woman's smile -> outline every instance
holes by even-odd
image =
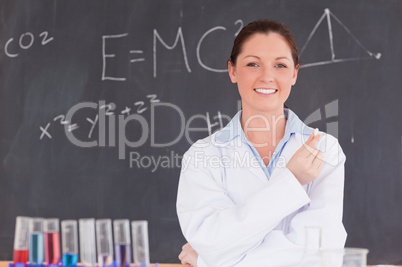
[[[253,90],[258,94],[262,96],[271,96],[275,94],[278,90],[277,89],[261,88],[257,88]]]

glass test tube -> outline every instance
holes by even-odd
[[[79,219],[80,253],[80,261],[83,266],[96,266],[96,257],[95,234],[95,219],[91,218],[85,219]]]
[[[134,264],[137,265],[147,267],[151,266],[150,265],[149,253],[148,232],[148,222],[144,220],[140,221],[133,221],[131,222],[132,232],[133,248]]]
[[[114,233],[115,252],[116,256],[116,266],[119,267],[124,267],[129,266],[131,262],[130,231],[129,220],[125,219],[121,219],[113,221]]]
[[[45,256],[45,261],[49,265],[56,265],[59,263],[60,259],[60,246],[59,223],[59,219],[55,218],[50,218],[52,219],[45,219],[44,222],[44,234]]]
[[[113,247],[112,230],[112,226],[111,219],[100,219],[96,220],[96,239],[97,243],[98,261],[98,265],[101,267],[107,266],[111,266],[113,262]]]
[[[323,256],[321,252],[321,228],[318,226],[306,226],[305,229],[305,244],[303,256],[301,263],[297,266],[303,267],[318,266],[322,266],[323,260]]]
[[[44,261],[44,246],[43,225],[43,218],[32,218],[30,221],[30,225],[29,230],[30,234],[29,241],[29,262],[32,264],[42,264]]]
[[[31,218],[27,217],[19,216],[17,217],[16,218],[16,222],[15,233],[14,242],[13,261],[16,263],[27,263],[28,259],[29,239],[29,226]]]
[[[63,267],[74,267],[77,265],[78,261],[78,241],[77,222],[74,220],[67,220],[61,222],[62,244],[62,254],[63,252],[62,261]]]

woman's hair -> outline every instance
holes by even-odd
[[[271,32],[277,33],[281,35],[285,39],[289,46],[291,50],[292,57],[296,68],[297,68],[299,64],[298,53],[296,45],[293,37],[289,29],[282,23],[278,21],[271,19],[259,19],[250,23],[241,30],[235,39],[230,58],[231,64],[236,65],[237,58],[240,53],[245,42],[254,34],[259,33],[267,34]]]

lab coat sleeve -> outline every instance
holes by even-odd
[[[208,266],[233,266],[242,260],[248,251],[259,246],[267,233],[276,227],[281,220],[307,204],[310,200],[306,192],[291,172],[286,168],[274,175],[267,184],[240,205],[236,205],[230,198],[220,182],[223,168],[213,167],[208,166],[203,160],[218,155],[211,155],[209,149],[200,150],[196,148],[190,150],[183,156],[182,170],[178,188],[177,209],[179,221],[185,238]]]
[[[266,235],[263,242],[256,248],[248,252],[246,256],[235,267],[258,266],[291,266],[301,258],[301,254],[305,241],[305,226],[319,226],[322,230],[322,247],[325,249],[335,249],[343,248],[345,244],[347,234],[342,223],[343,203],[344,175],[344,165],[346,158],[336,139],[330,136],[323,142],[330,147],[325,150],[324,166],[320,176],[310,184],[311,188],[309,195],[311,202],[296,213],[285,219],[289,221],[284,229],[275,229]],[[293,251],[296,253],[287,253]]]
[[[343,209],[344,183],[344,165],[346,158],[339,144],[337,139],[327,134],[322,139],[320,150],[324,152],[324,166],[320,175],[310,185],[309,195],[311,202],[300,212],[294,215],[290,222],[288,231],[291,233],[287,235],[291,241],[300,244],[304,244],[304,226],[320,226],[322,229],[322,248],[343,248],[346,241],[346,232],[342,223]]]

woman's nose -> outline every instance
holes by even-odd
[[[263,69],[262,67],[261,76],[261,80],[265,82],[270,82],[274,80],[274,70],[270,68],[266,67],[264,67]]]

